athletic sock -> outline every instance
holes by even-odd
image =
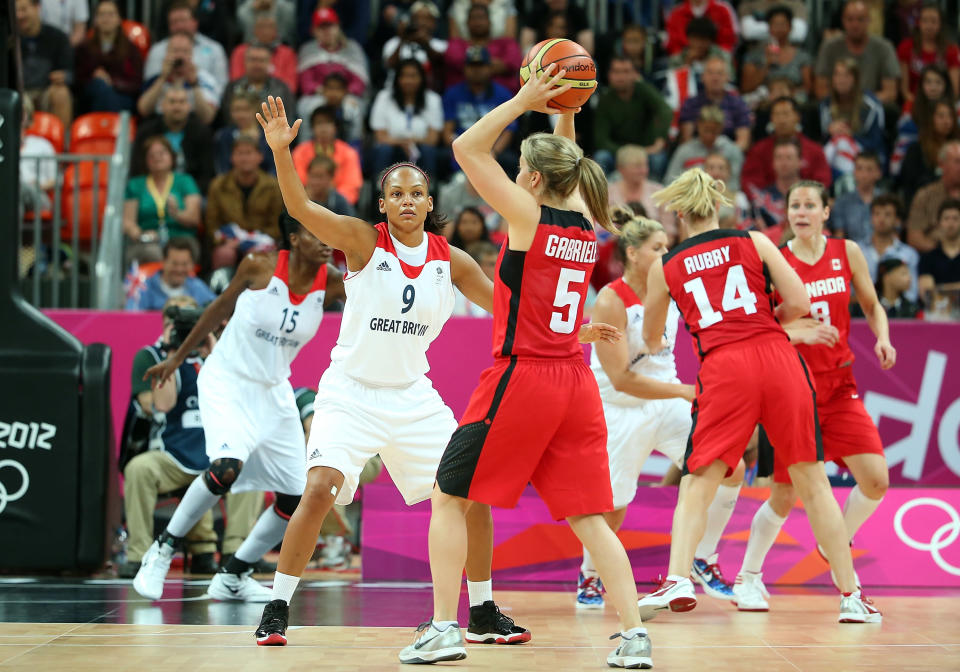
[[[484,602],[493,601],[492,590],[492,580],[488,580],[475,582],[467,580],[469,603],[471,607],[482,605]]]
[[[624,638],[631,639],[638,634],[647,634],[647,630],[645,626],[637,626],[621,633]]]
[[[882,498],[878,499],[871,499],[864,494],[857,484],[852,489],[845,503],[843,514],[845,525],[849,539],[852,540],[855,534],[866,520],[874,513],[882,501]]]
[[[593,563],[592,556],[585,546],[583,548],[583,559],[580,570],[585,578],[594,578],[599,577],[599,573],[595,568]]]
[[[249,566],[255,563],[267,552],[281,542],[288,523],[288,521],[277,514],[272,506],[263,511],[253,528],[236,552],[234,558],[245,563]]]
[[[435,619],[431,621],[435,628],[441,631],[446,629],[451,626],[458,626],[458,621],[440,621]]]
[[[219,501],[220,496],[211,493],[204,482],[202,477],[198,476],[191,484],[184,495],[171,518],[165,532],[173,537],[182,538],[186,536],[193,527],[203,516],[209,510]]]
[[[716,494],[707,511],[707,521],[704,534],[695,552],[695,558],[706,559],[715,553],[723,532],[731,517],[736,504],[741,485],[733,486],[719,485]]]
[[[669,575],[665,578],[669,581],[680,582],[684,580],[689,580],[689,577],[686,577],[678,575]]]
[[[282,600],[289,605],[300,580],[300,576],[293,576],[281,573],[279,571],[275,572],[271,600]]]
[[[770,505],[768,500],[758,509],[751,523],[750,534],[742,565],[741,572],[761,573],[765,557],[774,543],[787,518],[778,516]]]

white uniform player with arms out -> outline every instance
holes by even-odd
[[[251,254],[244,258],[228,288],[208,307],[177,352],[145,373],[163,384],[192,350],[227,318],[231,318],[216,348],[207,360],[198,378],[199,408],[211,467],[191,484],[161,536],[146,553],[133,584],[138,593],[151,599],[159,599],[175,548],[190,529],[227,492],[270,490],[276,493],[274,506],[264,511],[239,549],[215,576],[207,593],[213,598],[267,602],[271,592],[250,578],[253,564],[280,541],[305,485],[305,444],[292,387],[289,382],[290,366],[303,346],[318,332],[325,304],[344,296],[341,273],[325,265],[332,251],[285,213],[281,219],[288,249],[268,254]]]

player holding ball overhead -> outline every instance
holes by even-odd
[[[607,185],[602,169],[574,143],[574,110],[563,115],[553,134],[534,134],[522,141],[517,182],[511,181],[491,155],[492,146],[506,126],[526,111],[557,112],[547,104],[571,90],[568,83],[555,88],[567,73],[550,63],[523,86],[514,98],[489,112],[454,141],[454,156],[478,192],[508,223],[508,237],[498,259],[494,288],[494,365],[484,372],[438,467],[429,534],[430,562],[434,588],[433,618],[418,628],[415,642],[400,652],[401,663],[430,663],[467,657],[457,619],[461,577],[467,556],[466,520],[472,507],[490,505],[514,507],[528,483],[533,484],[556,520],[566,519],[590,552],[621,619],[620,644],[606,659],[611,667],[652,668],[650,642],[639,615],[636,588],[626,551],[600,514],[613,509],[606,446],[606,430],[598,387],[576,339],[588,283],[596,258],[597,243],[592,219],[613,230],[607,210]]]
[[[568,85],[568,89],[556,95],[547,102],[548,107],[563,111],[575,111],[584,105],[597,88],[596,66],[590,54],[579,44],[568,39],[559,38],[546,40],[534,45],[523,59],[519,73],[521,84],[525,84],[531,76],[540,77],[551,63],[563,70],[563,77],[556,82],[558,86]]]

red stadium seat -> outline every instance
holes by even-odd
[[[27,130],[27,134],[42,137],[48,140],[53,146],[57,153],[62,153],[64,146],[64,127],[62,122],[56,115],[49,113],[40,111],[36,111],[31,125]]]
[[[78,182],[81,188],[90,188],[94,186],[94,161],[84,161],[76,164],[69,165],[64,172],[64,190],[73,188],[74,182]],[[106,188],[108,184],[109,170],[109,161],[98,161],[97,173],[96,177],[100,187]],[[79,176],[76,175],[79,170]]]
[[[69,166],[64,173],[61,207],[61,212],[64,225],[61,230],[61,238],[68,242],[72,241],[74,226],[78,227],[78,237],[81,242],[89,242],[93,236],[94,221],[101,223],[107,200],[108,164],[101,161],[97,178],[99,185],[95,185],[93,163],[88,161]],[[94,190],[97,190],[97,211],[94,212]],[[78,205],[77,222],[74,222],[74,203]],[[80,188],[74,193],[75,184]]]
[[[108,139],[112,141],[116,140],[120,131],[120,114],[112,112],[92,112],[76,118],[71,125],[70,136],[70,148],[73,153],[78,153],[75,143],[96,139]],[[130,124],[130,139],[133,140],[136,130],[136,124],[131,117]]]
[[[151,44],[151,39],[149,30],[144,24],[131,20],[122,20],[122,27],[125,33],[130,40],[138,49],[141,53],[143,59],[146,60],[147,55]]]

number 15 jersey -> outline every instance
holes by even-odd
[[[589,281],[597,256],[597,242],[593,226],[580,213],[541,206],[539,223],[532,244],[527,251],[510,250],[505,243],[497,262],[494,289],[494,316],[493,357],[525,357],[556,358],[583,357],[578,338]]]
[[[763,262],[748,232],[718,229],[691,237],[663,256],[663,267],[667,286],[696,342],[701,360],[711,350],[727,344],[760,336],[780,336],[786,341],[787,335],[774,317],[772,291]]]

